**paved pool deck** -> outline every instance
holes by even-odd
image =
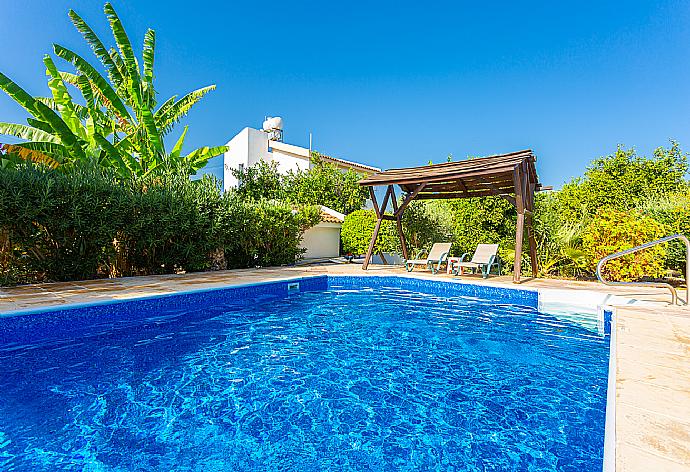
[[[607,287],[598,283],[548,279],[526,279],[519,287],[551,291],[562,290],[575,291],[577,297],[592,293],[615,295],[610,301],[623,305],[617,307],[616,330],[616,470],[641,472],[690,471],[690,308],[669,306],[669,291],[660,289]],[[399,267],[373,265],[365,274],[357,264],[335,264],[226,271],[43,284],[0,289],[0,313],[111,300],[120,300],[200,289],[212,288],[320,274],[341,275],[401,275],[418,277],[451,278],[445,274],[432,275],[422,272],[407,273]],[[461,280],[466,282],[516,287],[509,277],[493,277],[488,280],[464,275]]]

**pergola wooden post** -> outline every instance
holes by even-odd
[[[538,271],[536,244],[533,229],[534,194],[542,188],[538,180],[535,164],[536,158],[530,149],[513,153],[428,166],[410,168],[392,169],[372,175],[360,181],[360,185],[369,186],[370,193],[377,220],[363,266],[364,271],[368,268],[375,246],[382,222],[386,220],[395,221],[404,257],[409,258],[401,221],[403,213],[413,199],[437,199],[468,198],[495,195],[501,196],[516,207],[517,215],[514,273],[513,281],[520,284],[522,252],[526,224],[532,275],[536,278]],[[380,208],[373,187],[378,185],[387,187]],[[396,200],[395,185],[399,186],[406,195],[400,204]],[[386,214],[389,199],[392,200],[393,214]]]

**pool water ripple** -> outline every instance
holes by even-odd
[[[29,344],[0,346],[0,469],[17,471],[64,470],[120,471],[141,470],[300,470],[363,470],[574,471],[601,470],[609,340],[582,327],[524,307],[498,305],[479,299],[442,297],[396,289],[332,290],[306,293],[284,299],[265,300],[256,306],[236,305],[193,307],[112,324],[94,323],[81,330],[78,338],[38,339]]]

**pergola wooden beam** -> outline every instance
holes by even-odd
[[[410,168],[394,169],[374,174],[361,180],[360,185],[369,187],[372,203],[377,216],[377,221],[362,269],[367,269],[370,262],[381,225],[384,220],[395,221],[401,244],[404,258],[408,257],[406,243],[401,222],[403,213],[412,200],[470,198],[495,195],[505,199],[515,206],[517,213],[514,282],[521,283],[521,260],[526,226],[532,273],[535,277],[538,272],[538,267],[533,225],[534,194],[543,187],[538,181],[535,164],[536,158],[530,149],[512,153],[443,164]],[[380,208],[373,187],[387,186]],[[407,194],[399,206],[395,193],[396,184]],[[385,214],[389,199],[392,199],[393,214]]]

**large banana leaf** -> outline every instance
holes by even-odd
[[[122,177],[129,178],[135,175],[140,175],[135,168],[131,168],[126,162],[119,150],[104,137],[98,133],[94,133],[94,137],[97,143],[101,146],[107,157],[111,165],[118,173]]]
[[[21,106],[31,114],[37,117],[36,102],[32,96],[30,95],[5,75],[0,72],[0,88]]]
[[[56,112],[40,102],[35,102],[34,106],[40,118],[49,124],[63,145],[77,158],[86,158],[86,155],[77,136],[75,135]]]
[[[71,160],[71,156],[67,150],[63,145],[50,142],[25,142],[16,145],[24,148],[40,152],[50,157],[56,161],[61,165]]]
[[[181,135],[178,139],[171,152],[169,156],[168,155],[168,160],[175,162],[179,160],[184,142],[188,131],[188,126],[185,127]]]
[[[173,95],[173,96],[166,100],[158,109],[154,114],[157,124],[159,121],[161,116],[165,113],[174,105],[177,98],[177,95]]]
[[[54,44],[54,51],[56,55],[72,63],[76,69],[90,80],[94,88],[99,94],[104,103],[125,125],[131,123],[131,118],[128,111],[120,98],[103,76],[86,61],[77,54],[72,51],[57,44]]]
[[[67,72],[61,71],[60,76],[64,82],[69,84],[72,85],[77,86],[80,75]]]
[[[192,106],[198,102],[205,95],[216,88],[215,84],[199,89],[189,93],[173,104],[166,106],[170,100],[169,100],[158,110],[156,120],[156,125],[160,128],[163,135],[167,134],[177,122],[178,122],[188,113]]]
[[[49,124],[43,121],[29,117],[27,120],[28,124],[33,127],[41,130],[49,134],[53,134],[53,131]]]
[[[116,12],[110,3],[106,3],[104,7],[104,11],[108,19],[117,45],[126,66],[131,75],[131,70],[138,70],[138,64],[132,47],[123,25]]]
[[[0,155],[4,154],[5,158],[12,155],[24,160],[43,164],[52,169],[59,167],[59,162],[46,154],[38,151],[26,148],[22,145],[14,144],[8,144],[0,143]]]
[[[69,16],[76,28],[82,35],[91,48],[94,53],[104,66],[108,73],[110,80],[119,88],[122,84],[124,79],[119,69],[110,55],[108,50],[96,34],[80,16],[74,11],[70,9]]]
[[[153,76],[155,49],[155,31],[148,29],[145,35],[142,55],[143,59],[143,81],[149,90],[150,97],[149,97],[151,107],[155,106],[153,102],[155,98],[155,94],[153,91]]]
[[[219,146],[215,147],[203,147],[195,150],[183,158],[183,162],[184,166],[192,170],[194,173],[205,166],[210,159],[226,152],[228,148],[225,146]]]
[[[53,135],[43,130],[26,125],[0,122],[0,134],[14,136],[29,141],[36,141],[56,143],[60,143],[60,140]]]
[[[47,73],[50,77],[48,84],[53,94],[53,98],[58,111],[65,123],[73,133],[83,140],[87,141],[87,134],[75,109],[74,102],[65,85],[58,70],[49,55],[44,55],[44,63],[47,69]]]

